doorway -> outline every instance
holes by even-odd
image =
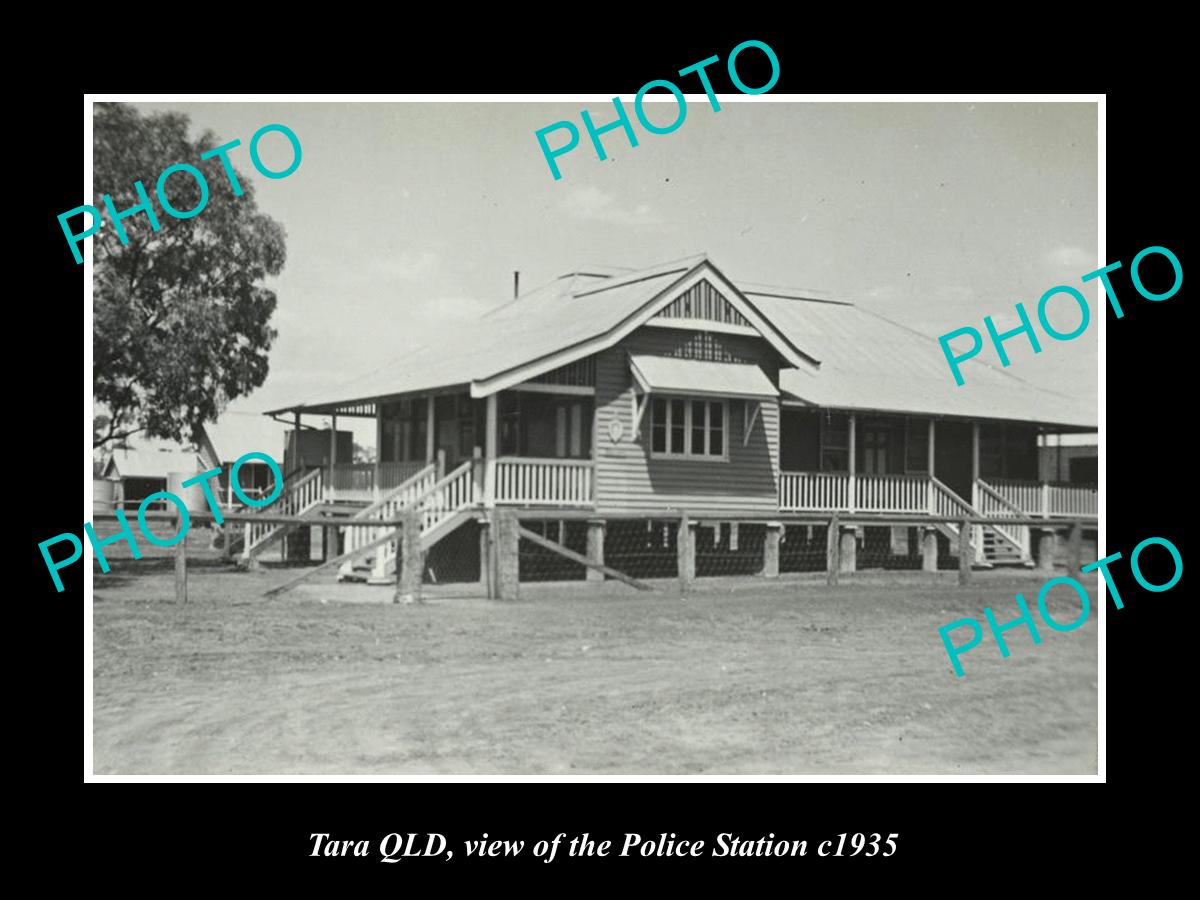
[[[972,496],[972,425],[968,422],[943,421],[936,422],[934,464],[936,477],[959,496],[969,503]]]
[[[863,430],[862,474],[888,474],[888,448],[890,433],[888,429],[866,425]]]

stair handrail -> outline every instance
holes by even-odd
[[[378,500],[351,516],[354,520],[394,518],[402,509],[419,504],[430,487],[421,485],[435,478],[436,464],[430,463],[392,489]],[[347,528],[344,547],[346,552],[356,551],[361,545],[371,543],[384,532],[385,526],[377,528]]]
[[[929,479],[948,500],[973,516],[981,518],[989,518],[957,494],[948,486],[930,474]],[[990,528],[1024,557],[1028,552],[1024,544],[1018,539],[996,524],[989,524],[989,526],[977,526],[982,534],[983,528]],[[982,540],[976,552],[981,557],[983,553]]]
[[[929,477],[931,482],[941,495],[952,503],[958,505],[964,511],[973,516],[980,517],[982,516],[973,506],[944,483],[931,474]]]
[[[315,468],[298,479],[294,480],[289,486],[285,480],[281,499],[286,503],[293,500],[298,491],[310,482],[321,478],[323,473],[322,468]]]
[[[434,483],[423,495],[420,499],[423,500],[436,491],[443,488],[456,479],[462,476],[463,472],[469,472],[473,467],[475,461],[469,459]],[[468,504],[474,501],[468,501]]]
[[[473,469],[475,461],[471,459],[464,462],[455,469],[436,481],[425,490],[409,506],[416,509],[420,518],[422,533],[437,527],[457,513],[475,502],[473,495],[474,487]],[[467,499],[452,509],[428,506],[428,501],[455,481],[466,478],[467,486],[464,492]],[[397,541],[382,544],[377,550],[374,569],[376,577],[384,578],[387,566],[396,556]]]
[[[1005,498],[991,485],[981,479],[977,479],[977,484],[981,490],[1000,505],[1015,514],[1014,518],[1030,518],[1031,514]]]
[[[976,481],[977,486],[983,494],[1003,508],[1014,514],[1013,518],[1029,518],[1030,514],[1004,497],[994,488],[979,477]],[[992,526],[995,532],[1005,539],[1021,553],[1023,557],[1028,557],[1031,553],[1031,547],[1030,532],[1028,526],[1016,526],[1020,536],[1015,537],[999,526]]]
[[[315,468],[288,484],[285,478],[281,495],[276,502],[280,503],[279,511],[284,514],[299,515],[322,502],[319,486],[310,493],[311,500],[301,508],[297,502],[300,492],[314,481],[319,481],[323,474],[323,469]],[[254,550],[279,534],[296,526],[286,524],[274,525],[263,523],[246,523],[243,538],[243,556],[249,558]]]
[[[1028,528],[1024,526],[1015,526],[1025,533],[1026,537],[1024,541],[1019,537],[1011,533],[1004,527],[993,524],[987,526],[1014,548],[1024,557],[1028,556],[1030,552],[1028,536]],[[1026,517],[1030,515],[1004,498],[989,485],[981,479],[976,479],[976,484],[988,498],[997,501],[1000,505],[1017,514],[1015,517]],[[991,514],[985,514],[981,511],[976,513],[982,517],[993,518]]]

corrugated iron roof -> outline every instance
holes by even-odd
[[[112,453],[106,467],[115,469],[115,473],[122,478],[157,478],[166,479],[169,473],[196,473],[200,467],[197,455],[194,451],[182,449],[176,446],[151,443],[131,449],[115,449]]]
[[[751,294],[747,295],[781,330],[813,347],[823,362],[817,373],[793,369],[781,370],[780,379],[783,391],[810,404],[838,408],[1027,421],[1070,427],[1093,428],[1097,423],[1097,411],[1068,396],[1039,387],[976,359],[963,364],[964,386],[956,386],[936,339],[855,305]]]
[[[303,407],[327,407],[350,400],[367,400],[390,395],[460,385],[482,380],[608,332],[704,259],[697,257],[618,276],[604,277],[577,273],[548,283],[480,317],[474,328],[458,327],[443,342],[416,348],[386,365],[342,386],[335,394],[305,402]]]
[[[282,465],[282,455],[285,448],[287,425],[253,412],[237,412],[225,411],[217,422],[203,424],[203,428],[219,458],[223,462],[234,461],[246,453],[254,451],[268,454]]]
[[[955,385],[936,339],[857,306],[816,291],[799,292],[738,282],[739,291],[794,344],[821,361],[820,370],[783,369],[780,376],[785,398],[835,408],[1016,420],[1081,429],[1096,428],[1097,410],[1070,397],[1034,385],[977,359],[963,363],[965,385]],[[611,331],[666,288],[706,260],[700,255],[636,271],[591,266],[550,282],[488,312],[471,327],[457,327],[446,340],[412,349],[392,362],[343,386],[332,395],[289,407],[323,411],[342,403],[463,385],[490,378]]]

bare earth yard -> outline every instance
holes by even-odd
[[[504,605],[443,586],[423,605],[393,605],[390,589],[319,581],[269,601],[258,596],[295,570],[238,573],[210,565],[189,570],[190,604],[174,605],[170,560],[146,561],[96,576],[94,612],[94,762],[96,774],[609,773],[681,774],[920,773],[1096,773],[1097,763],[1097,622],[1094,581],[1086,581],[1094,609],[1085,626],[1065,634],[1042,627],[1043,643],[1035,647],[1024,628],[1007,631],[1013,656],[1002,660],[991,637],[962,657],[966,677],[955,678],[937,632],[939,626],[992,605],[1001,623],[1017,615],[1013,594],[1021,591],[1033,608],[1043,578],[1026,572],[979,573],[971,587],[959,588],[952,573],[861,574],[832,589],[813,579],[703,581],[685,601],[674,582],[661,582],[657,593],[638,593],[620,585],[522,585],[522,601]],[[1079,616],[1072,591],[1056,588],[1050,610],[1064,624]]]

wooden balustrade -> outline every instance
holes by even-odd
[[[316,469],[304,474],[298,473],[293,477],[286,479],[280,497],[271,504],[271,511],[280,515],[300,515],[323,500],[323,469]],[[244,524],[243,556],[248,559],[260,545],[288,526],[258,522]]]
[[[843,473],[783,472],[780,476],[780,510],[787,511],[834,510],[848,510],[850,475]]]
[[[522,458],[509,457],[497,459],[495,466],[495,503],[561,506],[588,506],[594,503],[594,466],[591,460]]]
[[[980,480],[976,483],[978,487],[978,511],[984,516],[991,518],[1009,518],[1018,519],[1027,517],[1027,512],[1006,498],[987,483]],[[1032,550],[1031,532],[1027,525],[1014,525],[994,528],[995,532],[1012,544],[1019,550],[1023,558],[1030,558]]]
[[[426,467],[426,463],[422,461],[404,462],[358,463],[339,463],[332,468],[329,484],[333,491],[345,494],[355,493],[364,494],[373,492],[378,487],[382,491],[398,487]],[[375,478],[378,470],[378,486]]]
[[[405,505],[416,505],[423,535],[433,529],[462,510],[474,505],[477,500],[475,489],[477,481],[474,471],[475,461],[469,460],[444,477],[429,482],[424,478],[420,479],[421,491]],[[398,539],[380,546],[376,551],[372,579],[379,580],[388,578],[387,570],[397,556]],[[364,531],[374,529],[350,529]],[[437,468],[431,467],[435,474]]]
[[[1098,515],[1098,493],[1096,488],[1087,486],[1046,485],[1047,500],[1046,509],[1047,515],[1071,517]]]
[[[830,510],[868,512],[929,513],[929,478],[923,475],[891,475],[803,472],[783,472],[780,476],[780,511],[825,511]]]
[[[357,513],[355,519],[377,519],[382,522],[396,520],[404,508],[416,502],[431,489],[436,481],[436,465],[430,464],[421,468],[379,500]],[[377,528],[358,527],[346,529],[345,534],[344,552],[352,552],[377,540],[391,530],[390,526],[381,526]]]
[[[928,511],[928,477],[923,475],[870,475],[857,474],[855,478],[855,506],[858,511],[869,512],[906,512],[919,513]]]
[[[1046,517],[1091,517],[1098,515],[1098,492],[1094,485],[1069,485],[1007,480],[986,482],[987,487],[1025,514]]]

